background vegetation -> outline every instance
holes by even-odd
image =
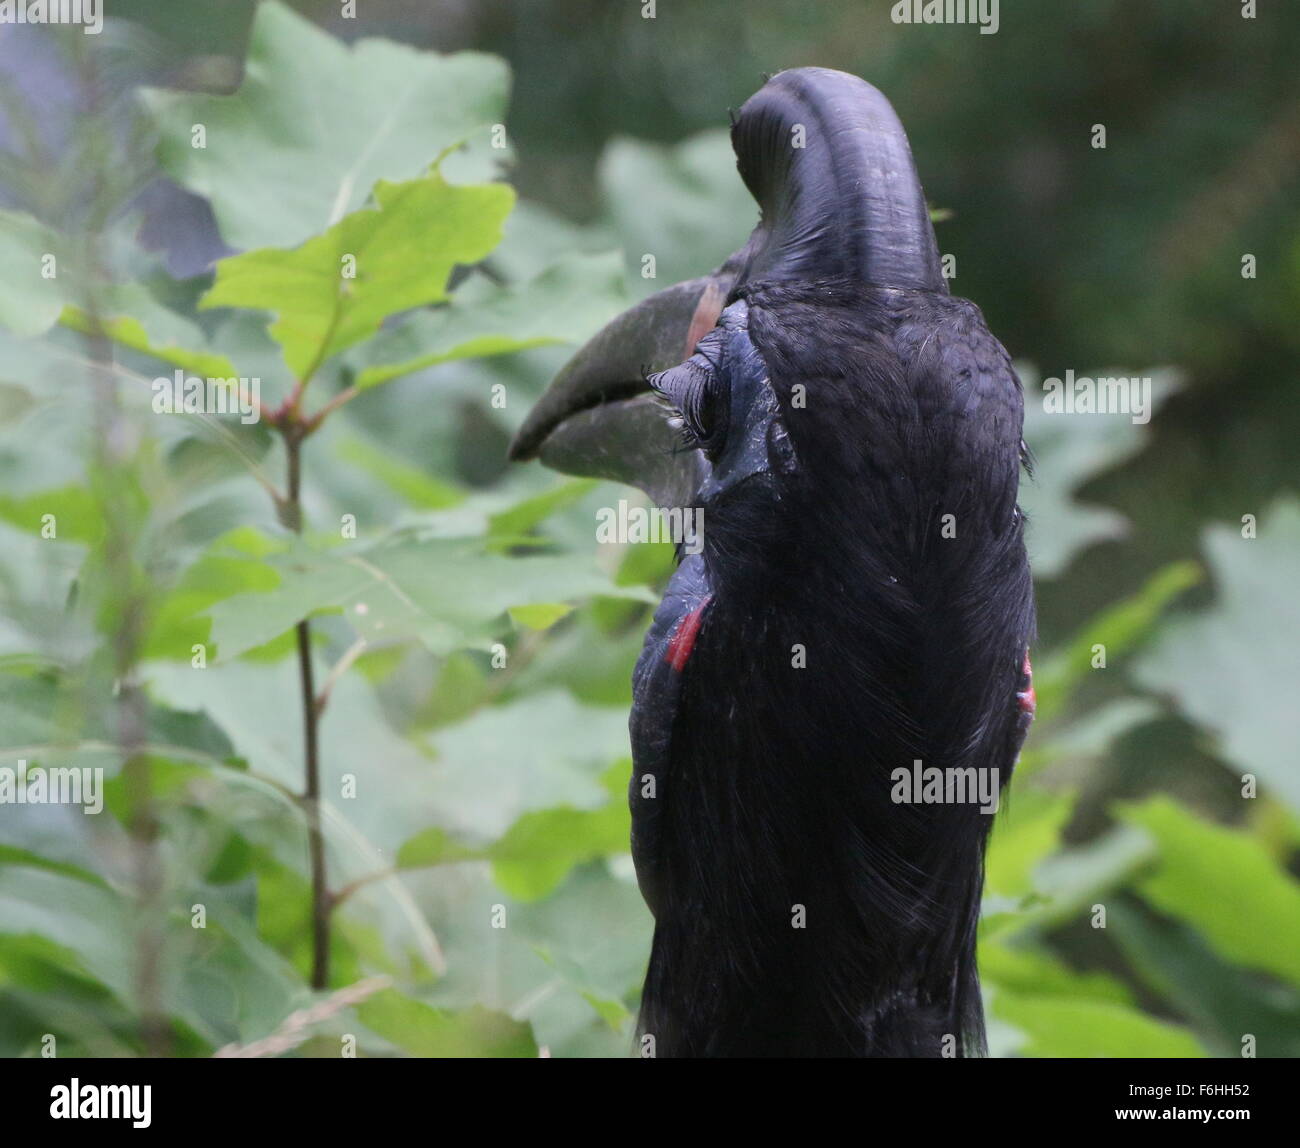
[[[0,804],[0,1054],[205,1056],[233,1045],[261,1055],[625,1055],[651,928],[627,857],[628,673],[672,556],[659,546],[596,546],[593,512],[630,492],[504,463],[507,436],[572,347],[638,294],[713,267],[753,225],[723,127],[764,73],[811,62],[858,72],[889,93],[905,121],[957,280],[1020,362],[1037,477],[1026,491],[1042,617],[1035,664],[1040,713],[993,839],[981,955],[994,1056],[1179,1056],[1300,1055],[1300,813],[1296,354],[1300,293],[1298,24],[1277,6],[1088,0],[1062,7],[1003,0],[1000,29],[893,26],[884,0],[726,4],[583,0],[465,3],[359,0],[355,21],[330,4],[116,2],[102,37],[8,28],[0,40],[0,267],[0,766],[100,766],[109,778],[106,811]],[[1044,414],[1037,379],[1066,372],[1151,375],[1159,404],[1153,420]],[[262,420],[153,412],[151,380],[183,373],[261,378]],[[309,672],[317,750],[304,739],[303,664]],[[657,280],[640,278],[642,254],[656,255]]]

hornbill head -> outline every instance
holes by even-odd
[[[975,306],[948,293],[924,195],[901,124],[885,97],[856,76],[804,67],[776,74],[742,108],[731,130],[740,173],[761,211],[749,241],[712,274],[662,290],[611,322],[571,360],[528,416],[512,446],[512,457],[641,486],[659,506],[702,510],[702,550],[682,559],[652,624],[634,676],[632,810],[637,879],[657,921],[640,1022],[659,1055],[945,1056],[981,1050],[983,1030],[974,952],[985,845],[998,793],[1011,772],[1033,708],[1026,651],[1033,632],[1032,592],[1017,501],[1022,407],[1018,380]]]
[[[903,128],[885,96],[858,78],[828,69],[802,68],[779,73],[745,104],[731,128],[740,174],[760,207],[761,217],[747,243],[711,274],[671,286],[645,299],[609,323],[565,366],[522,425],[509,449],[512,460],[534,459],[565,473],[607,478],[639,486],[664,506],[709,499],[761,465],[771,474],[788,461],[785,443],[761,451],[753,440],[769,390],[744,381],[725,402],[709,383],[721,384],[718,353],[762,371],[747,333],[747,292],[755,286],[839,281],[947,293],[928,210]],[[681,428],[665,417],[656,390],[680,409]],[[698,453],[681,451],[682,441],[702,448]]]

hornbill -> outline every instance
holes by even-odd
[[[740,174],[761,210],[750,240],[711,275],[667,288],[616,318],[579,351],[529,414],[511,448],[513,457],[640,485],[660,506],[702,509],[699,545],[685,547],[634,669],[632,844],[639,884],[656,922],[641,1006],[642,1050],[661,1056],[961,1056],[984,1052],[983,1014],[974,951],[991,814],[971,783],[1005,785],[1033,714],[1028,652],[1034,629],[1033,596],[1017,494],[1023,449],[1021,385],[976,305],[950,295],[906,136],[888,100],[865,81],[837,71],[801,67],[772,76],[733,119],[732,139]]]

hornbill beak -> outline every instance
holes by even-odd
[[[564,473],[612,479],[643,488],[663,506],[687,504],[703,476],[696,453],[677,451],[677,437],[645,381],[650,374],[676,365],[690,354],[696,342],[714,326],[736,279],[734,258],[713,274],[674,285],[639,302],[604,326],[562,369],[529,414],[510,446],[510,458],[521,461],[538,458],[547,466]]]
[[[839,280],[947,293],[929,213],[902,125],[884,95],[857,77],[828,69],[798,68],[776,74],[742,106],[730,132],[741,177],[760,207],[760,219],[746,244],[712,274],[678,284],[645,299],[609,323],[570,359],[526,418],[509,449],[512,460],[538,459],[560,472],[618,480],[645,489],[660,506],[689,505],[711,467],[700,451],[684,450],[646,378],[684,361],[748,284]]]

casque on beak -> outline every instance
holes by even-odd
[[[760,208],[760,219],[746,244],[710,275],[678,284],[643,300],[607,324],[565,366],[529,414],[510,446],[512,460],[537,459],[563,473],[611,479],[642,488],[661,506],[689,506],[710,468],[699,450],[683,450],[645,378],[683,362],[745,284],[840,279],[887,287],[947,292],[929,213],[902,126],[885,96],[859,78],[824,69],[800,68],[776,74],[743,106],[731,129],[739,172]]]

